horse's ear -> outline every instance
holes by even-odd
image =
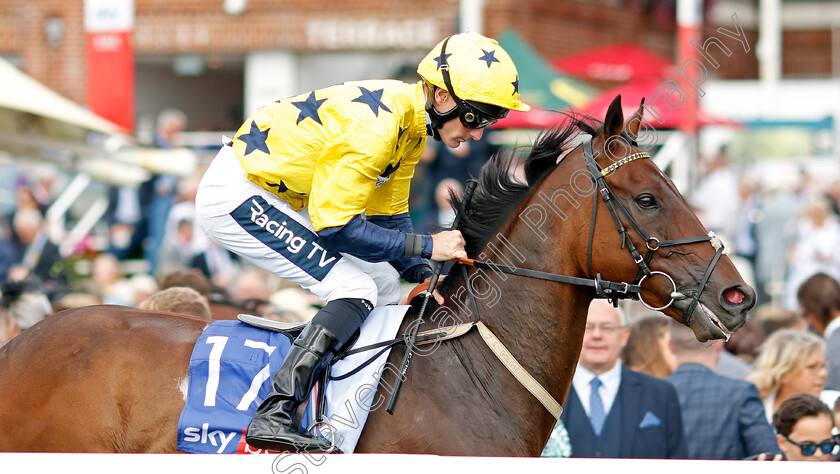
[[[625,125],[625,131],[631,134],[634,138],[637,137],[640,129],[641,123],[643,119],[644,108],[644,104],[645,98],[643,97],[641,101],[640,105],[636,112],[630,117]]]
[[[619,93],[608,108],[604,122],[603,132],[602,134],[604,139],[607,140],[613,136],[620,135],[624,125],[623,114],[621,103],[621,96]]]

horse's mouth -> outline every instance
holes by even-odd
[[[728,342],[733,332],[726,328],[717,315],[709,308],[704,304],[700,301],[699,305],[703,312],[705,317],[711,322],[713,327],[719,330],[721,334],[719,338],[723,338],[727,342]]]

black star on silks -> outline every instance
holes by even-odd
[[[264,131],[260,130],[255,121],[252,121],[250,130],[248,134],[241,135],[236,138],[246,144],[245,156],[249,154],[255,150],[259,150],[267,154],[270,153],[266,142],[270,129],[269,127]]]
[[[277,193],[282,193],[287,192],[288,188],[281,180],[279,184],[271,183],[266,182],[266,185],[270,187],[276,187],[277,189]]]
[[[514,87],[514,94],[517,94],[519,91],[519,78],[517,74],[516,80],[512,82],[512,84]]]
[[[318,114],[318,110],[322,103],[326,101],[327,99],[316,100],[314,91],[312,91],[305,101],[295,102],[291,103],[300,110],[300,113],[295,124],[298,124],[306,118],[310,118],[319,124],[323,125]]]
[[[443,58],[439,56],[433,59],[437,62],[437,69],[440,69],[444,61],[448,61],[448,58],[453,54],[449,53],[451,54],[446,54]]]
[[[352,100],[354,102],[364,103],[370,107],[374,114],[378,117],[378,112],[380,108],[390,113],[392,113],[388,107],[382,103],[381,98],[383,93],[383,89],[372,91],[370,91],[363,87],[359,87],[362,95]]]
[[[496,58],[495,57],[495,52],[494,50],[489,52],[485,50],[481,49],[484,53],[484,55],[477,59],[485,61],[487,63],[487,67],[490,68],[490,67],[493,62],[500,63],[500,61]]]

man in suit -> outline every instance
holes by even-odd
[[[724,344],[720,340],[704,343],[698,342],[690,329],[672,320],[671,329],[671,343],[679,366],[666,380],[676,388],[682,412],[688,447],[688,458],[695,459],[736,460],[758,455],[762,453],[781,454],[773,429],[766,420],[764,407],[755,385],[749,382],[725,377],[713,372]]]
[[[572,447],[572,457],[649,458],[685,458],[687,453],[680,410],[676,392],[670,384],[659,379],[626,368],[619,362],[619,356],[629,336],[626,319],[622,311],[604,300],[594,300],[589,309],[581,354],[570,392],[565,404],[565,410],[561,418],[567,429]]]

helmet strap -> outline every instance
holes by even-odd
[[[434,107],[434,95],[437,87],[432,85],[427,98],[425,109],[429,118],[431,134],[436,141],[441,141],[442,139],[438,130],[448,121],[458,117],[459,111],[457,106],[445,113],[441,113]]]
[[[441,47],[441,65],[440,67],[446,87],[448,92],[456,102],[456,107],[445,113],[438,112],[434,106],[434,94],[437,87],[433,85],[428,97],[425,108],[430,120],[432,135],[436,141],[441,141],[439,130],[446,122],[459,116],[459,105],[460,100],[454,93],[450,80],[448,72],[449,66],[446,60],[446,46],[451,36],[445,39]]]

